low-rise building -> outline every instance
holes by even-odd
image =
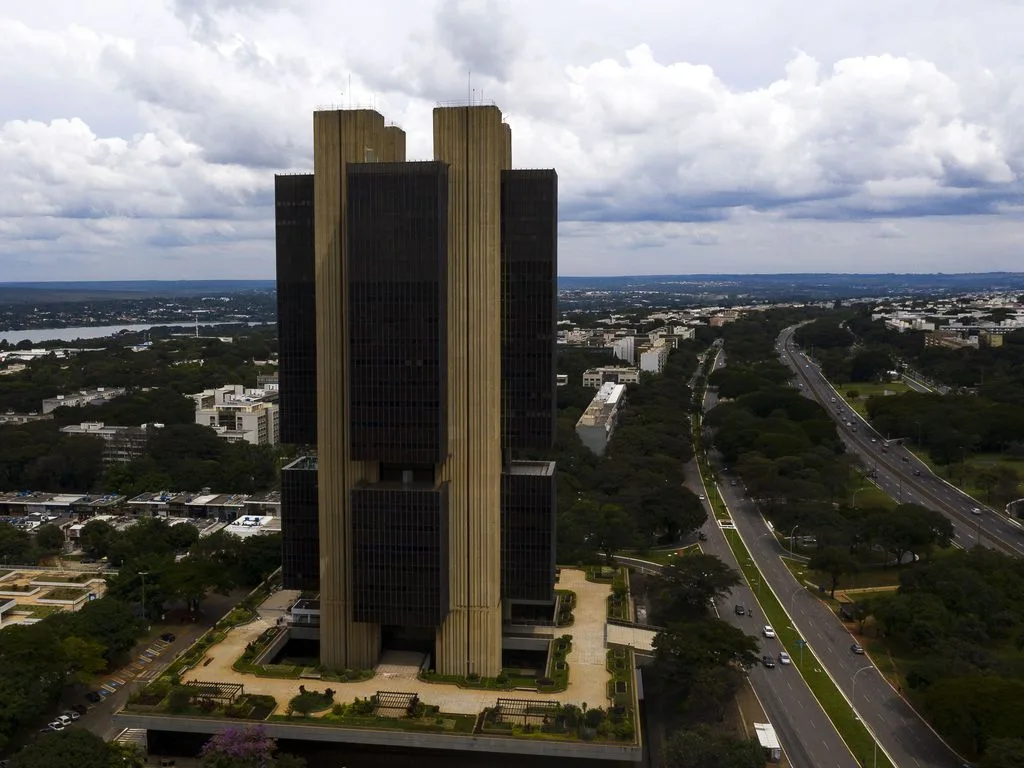
[[[94,390],[83,390],[72,393],[61,394],[51,398],[42,399],[41,411],[45,414],[50,413],[60,407],[79,407],[101,405],[126,393],[126,389],[121,387],[101,387]]]
[[[100,437],[104,442],[103,459],[105,463],[125,463],[142,455],[155,431],[163,427],[161,423],[145,424],[138,426],[120,426],[106,425],[102,422],[83,422],[76,425],[70,425],[60,428],[61,432],[67,434]]]
[[[191,395],[196,404],[195,423],[213,428],[221,438],[231,441],[243,441],[255,445],[276,445],[279,441],[279,413],[276,401],[277,393],[261,389],[246,388],[242,385],[229,385]]]
[[[36,412],[24,413],[17,413],[13,411],[8,411],[0,415],[0,424],[22,424],[35,421],[50,420],[54,417],[52,413],[41,414]]]
[[[624,384],[635,384],[639,382],[639,371],[633,367],[599,367],[588,369],[583,373],[582,382],[584,387],[601,388],[605,383]]]
[[[625,385],[608,382],[602,385],[576,425],[576,431],[584,445],[596,455],[603,455],[609,440],[616,426],[625,389]]]

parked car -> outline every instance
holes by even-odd
[[[59,720],[54,720],[48,724],[49,729],[53,731],[62,731],[65,727],[64,723]]]
[[[765,638],[775,638],[776,634],[775,630],[769,625],[765,625],[762,630],[762,633]]]
[[[765,668],[775,668],[775,662],[773,658],[767,654],[762,657],[762,663]]]
[[[86,700],[92,703],[97,704],[101,702],[103,698],[97,691],[91,691],[85,694]]]
[[[851,652],[858,655],[864,655],[864,650],[862,646],[858,643],[853,643],[850,648]]]
[[[80,715],[84,715],[88,711],[88,707],[83,704],[76,704],[72,706],[72,709]]]
[[[64,714],[58,716],[54,722],[59,722],[65,727],[71,724],[72,719],[69,715]]]
[[[740,615],[746,615],[746,609],[744,605],[740,604],[736,604],[734,608],[735,614]]]
[[[779,663],[783,665],[791,665],[791,656],[786,652],[784,651],[779,653]]]
[[[160,635],[160,639],[168,643],[172,643],[176,640],[176,636],[172,633],[168,632]]]
[[[81,714],[73,709],[69,709],[63,713],[62,717],[70,718],[71,721],[75,721],[80,720]]]

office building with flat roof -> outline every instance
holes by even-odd
[[[283,468],[281,498],[285,585],[320,592],[320,662],[333,669],[373,667],[384,649],[420,650],[441,674],[494,676],[502,669],[502,625],[513,603],[554,600],[554,464],[516,461],[517,452],[550,449],[555,429],[555,394],[557,177],[553,170],[512,170],[510,129],[495,106],[438,107],[433,114],[434,160],[407,162],[404,132],[372,110],[329,110],[313,114],[314,174],[276,177],[279,326],[279,397],[282,441],[316,446],[316,455]]]

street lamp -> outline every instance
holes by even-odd
[[[142,614],[144,619],[148,618],[147,617],[146,610],[145,587],[145,577],[150,573],[143,571],[138,573],[138,575],[141,579],[142,593]]]
[[[804,591],[806,589],[802,584],[794,589],[791,593],[789,597],[789,612],[791,616],[793,612],[793,599],[797,593]]]
[[[854,672],[852,676],[852,685],[853,687],[852,692],[851,701],[855,701],[856,683],[856,679],[858,675],[862,672],[869,670],[874,669],[874,665],[865,665]]]
[[[799,522],[793,526],[789,535],[790,545],[790,550],[792,554],[795,554],[794,541],[794,537],[795,531],[799,529]]]

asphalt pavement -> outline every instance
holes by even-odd
[[[1024,526],[982,503],[934,474],[928,466],[902,445],[900,438],[905,436],[884,436],[876,432],[866,420],[849,408],[813,362],[793,347],[792,329],[786,329],[779,337],[782,360],[796,371],[805,396],[816,399],[839,425],[839,432],[850,453],[859,456],[865,467],[874,473],[874,483],[899,502],[916,503],[937,510],[949,518],[954,524],[954,543],[965,548],[981,544],[1011,555],[1024,556]]]
[[[175,634],[175,639],[151,662],[146,666],[146,677],[141,679],[131,671],[130,664],[103,676],[97,685],[91,686],[88,690],[97,690],[100,683],[112,679],[124,682],[114,692],[95,705],[88,704],[84,697],[85,689],[79,694],[66,695],[62,709],[74,704],[82,703],[89,706],[88,712],[70,727],[84,728],[108,741],[114,739],[122,729],[113,725],[112,720],[113,714],[124,706],[132,692],[142,687],[157,676],[182,652],[189,647],[245,596],[246,591],[242,590],[226,595],[211,593],[203,602],[197,622],[154,624],[151,634],[155,637],[168,632]],[[141,642],[132,650],[131,659],[136,659],[156,642]]]
[[[748,674],[755,692],[778,736],[781,744],[793,768],[856,768],[856,761],[795,667],[777,664],[772,670],[757,664]],[[776,660],[783,647],[777,639],[766,639],[760,635],[765,622],[758,609],[753,591],[744,585],[731,591],[728,597],[719,601],[716,607],[722,619],[746,632],[759,637],[762,654],[772,655]],[[716,556],[739,571],[739,566],[713,514],[709,512],[709,518],[703,529],[708,539],[700,544],[703,551]],[[688,485],[695,493],[703,493],[696,464],[691,461],[687,466]],[[736,603],[754,607],[754,617],[740,616],[733,611]]]
[[[898,768],[958,766],[963,763],[958,757],[884,678],[866,656],[855,654],[851,649],[854,639],[828,606],[814,596],[793,575],[781,560],[784,550],[755,504],[743,495],[742,487],[724,484],[720,490],[732,514],[733,520],[758,568],[788,613],[791,620],[847,699]],[[812,383],[804,369],[798,369],[805,382],[805,395],[816,395],[828,411],[832,404],[823,379],[820,384]],[[901,465],[890,469],[889,461],[882,459],[878,471],[879,480],[901,484]],[[791,329],[779,337],[783,347],[790,355]],[[704,407],[712,408],[717,400],[710,392]],[[858,756],[864,765],[871,765],[874,756]],[[870,442],[873,433],[861,437],[868,446],[883,446]],[[714,362],[716,368],[725,364],[724,353]],[[847,430],[843,436],[853,438],[858,435]],[[861,419],[862,429],[871,429]],[[901,458],[895,457],[896,463],[904,464]],[[905,470],[912,475],[913,465]],[[800,738],[808,738],[809,734],[801,733]],[[841,412],[837,420],[844,421]]]

